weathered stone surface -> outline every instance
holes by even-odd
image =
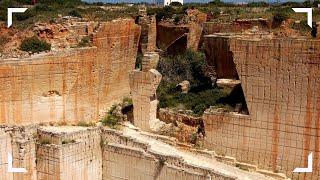
[[[100,136],[98,127],[93,129],[81,127],[69,127],[46,127],[39,129],[39,139],[40,143],[37,149],[37,173],[38,179],[93,179],[98,180],[102,179],[102,153],[100,143]],[[44,140],[48,141],[48,144],[43,144]]]
[[[294,178],[319,179],[320,175],[319,166],[320,153],[319,148],[319,134],[320,130],[319,121],[319,81],[320,73],[319,68],[320,42],[294,39],[250,40],[232,39],[230,48],[233,53],[235,64],[242,84],[250,115],[244,115],[214,112],[205,112],[204,119],[207,137],[205,144],[224,154],[235,157],[237,160],[247,162],[276,171],[284,172]],[[313,173],[301,174],[291,173],[297,167],[307,167],[307,156],[312,152],[313,154]]]
[[[208,36],[204,36],[204,47],[206,58],[206,65],[213,68],[216,71],[210,73],[215,73],[217,79],[218,78],[231,78],[236,79],[239,77],[238,76],[235,64],[233,60],[233,55],[231,51],[230,50],[230,37],[226,36],[227,37],[216,35],[206,35]]]
[[[134,124],[143,130],[147,131],[151,130],[152,123],[156,122],[157,107],[158,101],[156,98],[156,92],[157,88],[160,83],[162,76],[157,70],[153,69],[158,61],[159,55],[155,53],[149,53],[143,58],[142,62],[143,66],[142,67],[142,71],[135,70],[130,73],[130,87],[132,96],[134,112],[133,111],[134,117]]]
[[[197,10],[187,10],[186,24],[175,24],[171,22],[161,22],[157,24],[157,44],[160,49],[166,50],[170,53],[180,53],[186,50],[187,48],[195,50],[198,50],[200,41],[202,35],[203,27],[203,23],[206,21],[207,15]]]
[[[146,72],[150,70],[151,69],[156,69],[157,67],[157,65],[159,61],[159,54],[155,52],[148,52],[144,54],[142,62],[142,71]]]
[[[182,93],[188,93],[190,89],[190,82],[186,80],[184,81],[183,81],[176,86],[181,90]]]
[[[123,132],[105,129],[102,132],[103,139],[109,142],[103,146],[103,179],[144,179],[142,180],[155,179],[163,180],[172,179],[191,179],[189,180],[200,179],[202,180],[209,179],[273,179],[272,178],[253,172],[243,171],[235,167],[218,162],[214,159],[192,152],[185,151],[155,139],[155,137],[151,137],[144,133],[127,128],[124,128]]]
[[[155,15],[151,16],[150,16],[144,15],[146,16],[139,17],[138,23],[141,27],[140,46],[142,54],[143,53],[156,51],[156,43],[157,33],[156,20]]]
[[[25,59],[8,59],[0,61],[0,81],[2,85],[0,89],[0,123],[19,125],[53,121],[65,121],[98,120],[100,115],[104,112],[106,108],[129,94],[129,72],[134,69],[138,43],[140,27],[135,24],[133,20],[125,20],[123,19],[110,22],[102,23],[97,31],[93,36],[93,42],[96,47],[77,49],[57,54],[47,54],[35,56]]]

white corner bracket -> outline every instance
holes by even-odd
[[[307,13],[307,23],[312,29],[312,8],[291,8],[297,13]]]
[[[15,168],[11,167],[13,166],[13,161],[12,154],[10,153],[8,153],[8,172],[13,173],[25,173],[28,171],[24,168]]]
[[[308,164],[307,168],[295,168],[293,172],[296,173],[310,173],[312,172],[313,164],[313,157],[311,152],[308,156],[308,159],[307,166]]]
[[[7,15],[7,19],[8,17],[7,22],[7,26],[8,28],[11,27],[12,23],[12,14],[15,13],[21,13],[25,12],[28,8],[8,8]]]

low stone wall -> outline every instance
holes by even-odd
[[[100,143],[100,136],[99,129],[95,128],[95,129],[68,127],[72,132],[65,131],[63,129],[48,127],[49,128],[39,130],[39,139],[40,143],[37,148],[37,169],[38,179],[96,179],[98,180],[102,178],[102,153]],[[52,135],[50,140],[48,134]],[[44,140],[48,141],[44,145]]]

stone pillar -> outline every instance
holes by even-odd
[[[146,53],[143,58],[142,63],[142,71],[138,70],[135,70],[130,73],[130,85],[133,102],[134,112],[133,110],[134,118],[134,124],[142,130],[147,131],[153,130],[157,128],[156,125],[158,121],[156,118],[157,105],[158,103],[156,96],[156,91],[162,77],[162,75],[155,69],[157,65],[159,59],[159,55],[153,52],[151,53]]]
[[[156,22],[156,18],[153,14],[153,16],[149,16],[145,15],[141,17],[139,17],[138,23],[141,27],[140,45],[141,51],[142,53],[151,52],[156,50],[156,41],[157,31]]]

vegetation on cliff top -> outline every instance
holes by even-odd
[[[108,21],[117,18],[122,17],[126,17],[137,16],[138,12],[137,6],[132,6],[132,7],[119,4],[111,6],[111,5],[106,8],[103,4],[88,4],[79,0],[39,0],[36,5],[28,7],[28,10],[24,13],[17,13],[13,15],[14,21],[20,22],[13,25],[21,29],[24,29],[31,26],[36,22],[51,22],[55,17],[56,19],[59,15],[63,16],[67,16],[80,17],[85,18],[89,20],[102,21]],[[25,5],[31,5],[32,1],[22,0],[2,0],[0,3],[0,21],[7,21],[7,7],[21,7]]]
[[[45,51],[47,51],[51,50],[51,44],[50,44],[45,41],[39,39],[35,36],[33,37],[24,39],[21,44],[20,47],[21,50],[24,51],[33,53],[37,53]]]

